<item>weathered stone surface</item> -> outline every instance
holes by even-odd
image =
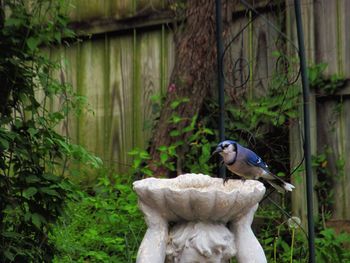
[[[222,179],[216,178],[201,174],[185,174],[173,179],[165,179],[149,178],[134,182],[134,189],[138,195],[140,208],[144,214],[148,228],[139,250],[137,263],[147,263],[180,262],[184,263],[205,262],[227,262],[235,255],[240,263],[247,263],[251,262],[262,263],[267,262],[262,248],[251,230],[251,224],[259,202],[265,193],[265,187],[260,182],[252,180],[230,180],[224,185]],[[169,222],[172,222],[172,227],[169,227]]]

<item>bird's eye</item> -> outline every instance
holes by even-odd
[[[228,147],[228,144],[226,144],[221,147],[226,148]]]

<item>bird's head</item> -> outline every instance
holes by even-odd
[[[224,157],[228,155],[236,153],[237,149],[237,142],[230,140],[226,140],[219,143],[216,149],[213,153],[213,154],[217,154],[217,153]]]

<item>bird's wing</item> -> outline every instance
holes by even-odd
[[[249,165],[262,168],[263,169],[267,171],[269,171],[269,169],[266,163],[256,154],[252,151],[248,149],[247,148],[246,155],[246,161]]]

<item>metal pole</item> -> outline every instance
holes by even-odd
[[[297,30],[299,51],[300,65],[303,91],[303,98],[304,102],[303,106],[304,118],[304,133],[305,139],[304,146],[305,162],[306,174],[307,206],[308,228],[309,259],[309,263],[315,263],[315,235],[314,228],[313,205],[313,188],[311,154],[310,129],[310,112],[309,108],[310,100],[310,94],[308,78],[307,71],[303,32],[302,23],[300,0],[294,0],[295,13],[296,19]]]
[[[222,58],[223,52],[222,27],[222,17],[221,4],[221,0],[217,0],[215,1],[216,5],[216,33],[217,55],[217,68],[218,88],[218,92],[219,114],[219,140],[222,141],[225,139],[224,114],[224,81],[222,68],[223,66]],[[225,167],[223,166],[221,167],[220,168],[220,177],[225,177]]]

